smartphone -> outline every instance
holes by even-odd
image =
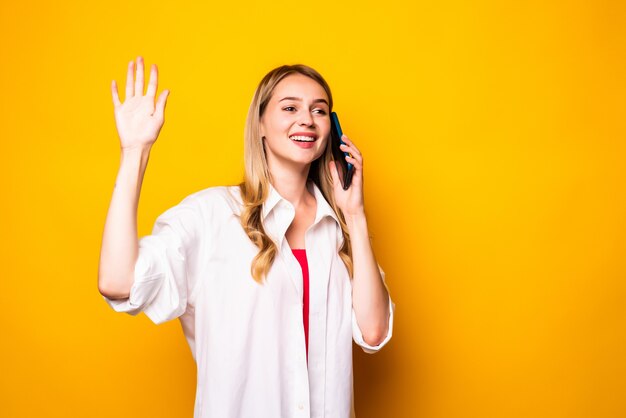
[[[353,157],[350,153],[340,150],[340,145],[345,143],[341,140],[343,133],[336,112],[331,112],[331,143],[334,161],[336,162],[339,173],[340,180],[342,181],[342,186],[344,190],[349,189],[354,171],[354,166],[346,161],[345,157],[348,156]]]

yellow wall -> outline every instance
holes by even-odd
[[[335,2],[309,2],[126,2],[1,2],[0,7],[0,107],[1,269],[0,417],[191,417],[196,379],[194,364],[177,320],[157,327],[146,318],[113,313],[97,292],[97,269],[102,229],[120,158],[110,93],[111,79],[123,86],[127,62],[140,54],[160,67],[160,88],[170,88],[165,125],[150,158],[139,209],[139,233],[148,234],[157,215],[200,188],[236,182],[240,179],[243,124],[252,93],[261,76],[279,64],[302,62],[317,68],[330,82],[344,130],[364,152],[366,201],[375,250],[397,307],[394,337],[380,353],[370,356],[355,348],[355,392],[357,417],[467,418],[472,417],[626,417],[626,282],[626,98],[626,9],[624,1],[544,1]]]

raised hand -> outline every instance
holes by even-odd
[[[127,74],[125,102],[121,103],[118,94],[117,84],[114,79],[111,85],[117,131],[120,138],[122,151],[138,147],[151,147],[157,138],[164,122],[164,111],[169,90],[164,90],[159,96],[155,105],[155,97],[157,89],[158,73],[156,64],[152,64],[147,92],[144,96],[144,66],[143,59],[140,55],[137,59],[137,66],[136,77],[134,77],[134,61],[130,61]]]
[[[342,211],[346,218],[364,215],[363,180],[363,158],[361,153],[351,140],[345,134],[341,137],[344,143],[339,147],[342,151],[350,153],[353,157],[346,156],[346,161],[354,165],[354,171],[351,184],[347,190],[344,191],[339,177],[339,172],[334,161],[329,162],[333,186],[335,202]]]

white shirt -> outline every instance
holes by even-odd
[[[309,358],[307,366],[303,319],[303,273],[284,236],[295,215],[294,207],[272,187],[262,211],[265,232],[278,244],[278,252],[263,286],[253,280],[250,270],[251,262],[258,250],[245,233],[239,219],[241,200],[238,186],[211,187],[191,194],[157,218],[152,233],[139,239],[139,253],[129,298],[120,300],[103,299],[116,311],[134,315],[143,311],[156,325],[178,317],[197,365],[197,383],[194,418],[306,417],[345,418],[354,417],[352,353],[352,338],[366,353],[374,353],[384,346],[392,336],[394,304],[389,297],[390,311],[387,337],[377,346],[370,346],[363,339],[352,305],[352,285],[347,269],[338,254],[343,238],[336,215],[315,184],[309,180],[307,185],[318,203],[315,221],[305,233],[305,242],[309,271]]]

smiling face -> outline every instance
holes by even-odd
[[[323,87],[314,80],[304,75],[297,73],[288,75],[277,84],[261,119],[261,135],[265,137],[264,141],[267,161],[271,171],[276,165],[284,166],[298,166],[302,168],[308,165],[323,154],[330,135],[329,99]]]

